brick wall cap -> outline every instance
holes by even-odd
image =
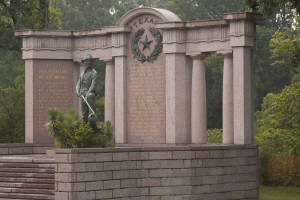
[[[105,153],[124,152],[143,152],[164,151],[180,151],[201,150],[216,150],[237,149],[253,149],[257,148],[258,145],[252,144],[254,145],[213,145],[209,144],[205,145],[202,144],[200,145],[176,146],[146,147],[123,147],[103,148],[84,148],[64,149],[57,149],[55,150],[56,154],[63,154],[90,153]]]

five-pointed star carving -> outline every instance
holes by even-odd
[[[144,41],[141,41],[141,42],[143,45],[143,52],[145,49],[149,49],[150,51],[150,44],[154,41],[149,41],[147,35],[146,36]]]

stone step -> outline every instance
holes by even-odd
[[[55,171],[55,169],[54,168],[50,169],[52,168],[0,168],[0,172],[11,172],[28,173],[54,173]]]
[[[55,166],[55,164],[50,163],[46,164],[48,163],[41,163],[43,164],[37,163],[0,163],[0,169],[1,167],[8,168],[54,168]]]
[[[39,164],[48,163],[54,163],[54,159],[49,157],[50,156],[44,155],[25,155],[19,156],[21,155],[16,156],[12,155],[13,156],[0,156],[0,162],[3,163],[41,163]]]
[[[0,198],[7,199],[22,199],[22,200],[27,199],[36,200],[34,199],[43,200],[52,200],[54,199],[54,195],[38,194],[26,194],[10,193],[0,193]]]
[[[10,199],[13,200],[31,200],[29,199],[19,199],[13,198],[15,199]],[[0,198],[0,200],[9,200],[6,198]]]
[[[43,178],[54,179],[55,177],[54,173],[14,173],[8,172],[10,173],[4,172],[0,172],[0,177],[7,177],[24,178]]]
[[[54,195],[54,190],[42,189],[23,188],[10,188],[0,187],[0,193],[16,193],[33,194],[45,194]]]
[[[4,199],[9,200],[54,200],[55,178],[55,167],[54,160],[50,157],[46,155],[23,155],[21,156],[4,156],[0,157],[0,200]]]
[[[55,180],[54,179],[50,179],[36,178],[16,178],[4,177],[0,177],[0,182],[5,182],[22,183],[37,183],[54,184],[55,182]]]
[[[44,184],[32,183],[16,183],[4,182],[0,182],[0,187],[18,188],[25,188],[42,189],[47,189],[54,190],[54,184],[46,184],[42,183]]]

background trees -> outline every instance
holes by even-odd
[[[29,29],[27,28],[35,29],[56,28],[60,26],[59,11],[53,7],[53,0],[0,0],[0,79],[0,142],[4,143],[17,142],[24,142],[24,116],[25,118],[24,109],[24,63],[21,58],[21,40],[13,36],[15,31],[21,29]]]
[[[265,77],[260,83],[273,83],[273,86],[267,86],[272,90],[264,90],[267,94],[262,103],[261,108],[257,109],[256,115],[255,138],[260,148],[261,169],[260,167],[262,183],[282,184],[287,185],[299,185],[299,180],[296,173],[297,159],[300,153],[300,122],[299,118],[300,86],[300,61],[299,57],[300,49],[300,37],[299,33],[300,29],[299,25],[300,1],[288,0],[269,1],[265,0],[247,0],[248,5],[250,5],[254,11],[263,14],[267,18],[265,27],[269,27],[272,32],[269,42],[268,63],[267,68],[271,71],[272,78]],[[270,173],[269,166],[273,166]]]

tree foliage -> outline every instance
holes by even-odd
[[[169,9],[169,10],[174,12],[175,13],[184,20],[193,20],[214,19],[218,19],[223,18],[223,14],[225,13],[236,12],[240,12],[245,11],[246,8],[243,2],[243,0],[213,0],[215,1],[207,0],[184,0],[186,1],[178,0],[170,0],[165,2],[164,8]]]
[[[271,53],[273,60],[272,66],[273,65],[279,65],[280,67],[284,67],[289,68],[292,73],[294,69],[295,70],[300,69],[300,27],[298,26],[293,29],[291,28],[286,28],[282,31],[275,32],[270,42]]]
[[[300,68],[300,60],[299,56],[300,48],[300,31],[298,23],[294,23],[294,28],[286,27],[281,30],[278,30],[274,27],[268,27],[266,26],[257,28],[257,42],[254,57],[255,76],[256,98],[255,102],[256,104],[256,110],[260,109],[263,98],[265,96],[270,92],[277,93],[281,91],[286,85],[290,83],[294,75]]]
[[[14,81],[14,83],[8,87],[0,88],[0,143],[11,143],[16,142],[20,143],[24,142],[24,130],[25,122],[24,117],[25,113],[24,106],[25,102],[24,85],[24,75],[19,75]]]
[[[270,16],[286,8],[287,7],[290,9],[295,9],[299,14],[300,12],[300,4],[299,0],[245,0],[245,2],[254,12],[258,12],[268,16]]]
[[[56,2],[57,8],[61,10],[62,14],[61,16],[62,22],[61,28],[64,29],[74,30],[83,29],[91,29],[100,28],[106,26],[113,25],[115,21],[114,17],[111,13],[114,1],[100,0],[88,0],[90,1],[82,0],[60,0]]]
[[[296,53],[299,52],[299,43],[297,42],[299,25],[295,20],[297,17],[294,12],[286,7],[284,7],[284,11],[280,10],[271,16],[265,16],[265,25],[257,27],[256,40],[256,47],[254,53],[254,60],[255,82],[254,80],[255,88],[255,110],[260,110],[263,99],[269,92],[279,93],[286,85],[290,83],[299,62],[299,55]]]
[[[265,17],[265,21],[266,25],[270,25],[278,30],[281,30],[286,27],[291,27],[292,24],[296,16],[300,14],[300,2],[297,0],[245,0],[246,5],[250,8],[253,12],[261,14]]]
[[[205,62],[206,70],[206,87],[207,109],[207,117],[208,119],[207,124],[207,128],[210,129],[218,128],[222,128],[222,91],[223,69],[223,56],[221,56],[217,54],[212,54],[208,56],[207,56],[204,61]]]
[[[278,94],[269,93],[265,98],[262,106],[262,110],[256,113],[257,120],[256,125],[256,140],[260,146],[262,152],[267,153],[279,153],[300,154],[300,74],[297,74],[291,84],[287,86]]]
[[[24,140],[25,125],[24,100],[25,96],[24,85],[24,62],[21,58],[21,39],[15,37],[14,32],[19,29],[36,29],[55,28],[60,25],[59,15],[59,11],[53,7],[54,0],[0,0],[0,79],[0,143],[23,142]]]
[[[1,13],[0,22],[0,30],[1,28],[0,36],[0,40],[1,48],[8,50],[12,50],[19,51],[21,47],[20,40],[14,37],[14,31],[21,29],[44,29],[49,28],[53,29],[59,27],[60,24],[59,11],[53,7],[53,0],[0,0],[0,15]]]

